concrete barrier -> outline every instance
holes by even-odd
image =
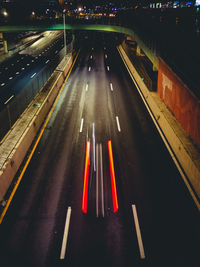
[[[198,150],[172,114],[167,108],[160,98],[156,92],[150,92],[144,83],[134,67],[132,63],[126,54],[121,45],[118,48],[118,50],[130,75],[134,82],[138,91],[140,94],[157,128],[175,163],[186,185],[198,208],[200,211],[200,154]]]
[[[65,57],[48,80],[23,113],[11,129],[0,145],[0,156],[1,154],[0,163],[0,202],[4,199],[5,195],[26,155],[36,135],[49,111],[57,95],[72,64],[73,59],[71,54],[67,57]]]

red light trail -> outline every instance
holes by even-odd
[[[115,175],[114,166],[113,158],[112,145],[111,140],[109,140],[108,143],[109,160],[110,164],[110,168],[111,182],[112,193],[113,207],[115,213],[118,209],[118,203],[116,187]]]

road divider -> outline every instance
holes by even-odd
[[[111,91],[113,91],[113,87],[112,83],[110,83],[110,87]]]
[[[68,211],[67,212],[65,225],[63,238],[61,250],[60,257],[60,259],[64,260],[63,259],[65,258],[66,250],[67,243],[68,237],[69,228],[71,215],[71,207],[68,207]]]
[[[30,77],[32,78],[37,74],[35,73]]]
[[[116,116],[116,120],[118,131],[121,132],[121,129],[118,116]]]
[[[88,89],[88,82],[86,85],[85,91],[86,90],[87,93]]]
[[[81,133],[83,129],[83,125],[84,119],[82,117],[81,122],[80,129],[80,133]]]
[[[133,203],[132,208],[133,214],[135,225],[137,237],[140,254],[140,258],[142,259],[145,259],[145,255],[143,243],[140,229],[138,217],[137,212],[136,206]]]
[[[14,98],[14,95],[13,95],[3,103],[5,104],[5,105],[9,103],[12,98]]]

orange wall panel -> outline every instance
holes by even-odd
[[[200,102],[193,94],[188,88],[178,77],[169,67],[162,59],[159,59],[158,82],[157,91],[160,97],[166,105],[172,112],[176,118],[180,123],[185,131],[193,138],[196,143],[200,146]]]

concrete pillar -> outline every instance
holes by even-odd
[[[136,53],[138,57],[139,55],[140,57],[141,51],[141,49],[137,43]]]

